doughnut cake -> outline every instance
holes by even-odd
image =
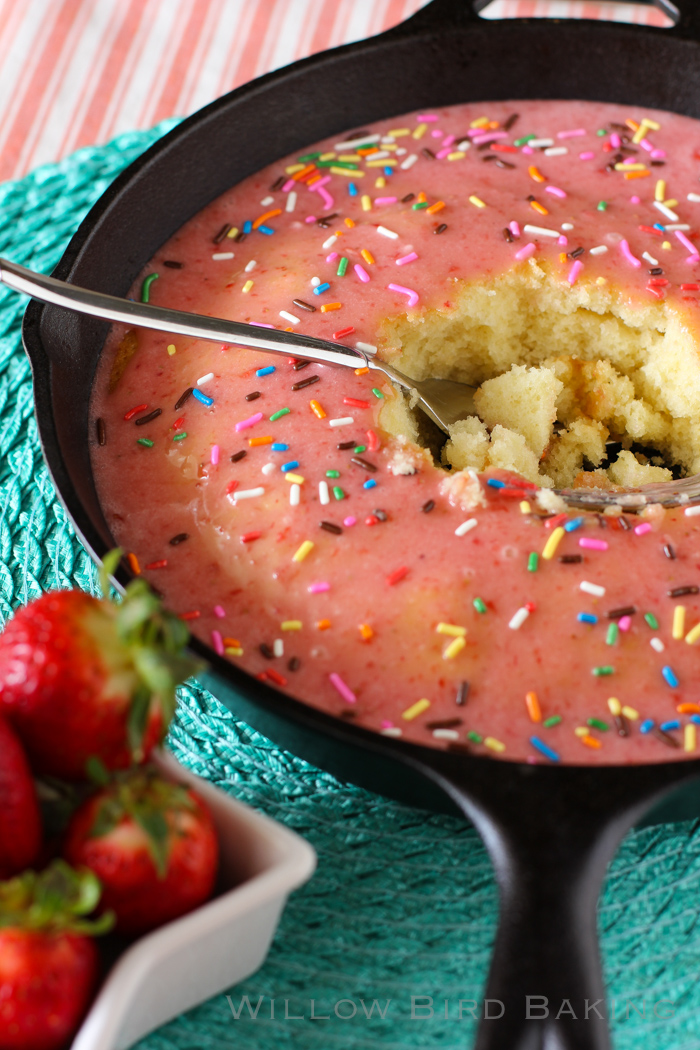
[[[604,763],[650,762],[696,757],[700,714],[700,493],[689,480],[700,468],[700,124],[679,115],[597,103],[523,101],[464,105],[390,119],[320,143],[247,178],[184,225],[143,270],[130,295],[160,305],[323,337],[385,359],[413,378],[443,377],[474,386],[473,412],[443,435],[377,370],[334,367],[144,330],[113,328],[101,358],[92,402],[92,461],[99,495],[114,539],[198,637],[250,674],[317,708],[371,729],[426,745],[533,762]]]

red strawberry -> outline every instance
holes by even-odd
[[[76,811],[69,826],[63,854],[72,864],[89,868],[98,876],[103,887],[102,905],[115,913],[117,931],[129,934],[140,934],[183,915],[208,899],[214,886],[218,860],[218,843],[212,819],[203,801],[192,791],[163,779],[152,769],[137,769],[127,776],[118,775],[113,783],[91,798]]]
[[[188,634],[183,622],[164,610],[143,579],[136,579],[128,587],[123,602],[118,604],[77,591],[60,591],[47,594],[18,611],[0,636],[0,708],[11,720],[27,748],[33,767],[40,772],[71,779],[83,777],[88,759],[97,755],[109,769],[125,768],[135,760],[141,762],[162,738],[174,711],[176,685],[199,667],[182,653]],[[103,592],[108,593],[108,574],[116,565],[120,551],[107,555],[103,569]]]
[[[99,899],[99,882],[91,872],[76,873],[62,861],[56,861],[40,875],[30,872],[0,885],[0,1050],[56,1050],[64,1046],[77,1029],[88,1006],[97,975],[97,952],[91,936],[105,931],[112,921],[108,915],[93,923],[81,917],[93,910]]]
[[[31,865],[37,858],[41,845],[41,820],[34,785],[27,760],[19,740],[5,720],[0,717],[0,879],[6,879]]]

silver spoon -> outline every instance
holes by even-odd
[[[35,272],[0,258],[0,280],[9,287],[39,300],[100,318],[212,341],[230,344],[332,364],[355,368],[365,366],[381,372],[400,387],[416,393],[418,405],[445,434],[451,424],[475,413],[473,402],[474,388],[458,382],[440,379],[413,380],[392,366],[358,350],[318,338],[175,310],[123,299],[76,286]]]

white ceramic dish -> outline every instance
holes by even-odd
[[[220,870],[216,897],[189,914],[139,939],[116,960],[72,1044],[71,1050],[124,1050],[150,1031],[197,1004],[250,976],[264,961],[289,893],[309,879],[316,866],[316,854],[310,845],[293,832],[239,802],[180,766],[170,755],[160,754],[155,760],[165,776],[194,787],[210,807],[217,829],[220,846]]]

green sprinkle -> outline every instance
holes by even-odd
[[[274,413],[269,417],[269,421],[273,422],[286,415],[290,413],[290,408],[286,407],[279,410]]]
[[[145,303],[149,303],[150,289],[152,284],[160,276],[156,273],[151,273],[144,278],[141,288],[141,302]]]
[[[608,627],[607,631],[606,640],[606,644],[611,645],[615,645],[617,642],[619,634],[619,627],[617,623],[611,623]]]
[[[530,552],[528,559],[528,566],[527,564],[528,571],[533,572],[537,571],[538,567],[539,556],[537,552]]]
[[[597,209],[597,210],[602,212],[606,211],[608,207],[608,203],[606,201],[602,200],[598,202]]]
[[[536,138],[536,134],[532,133],[515,140],[514,141],[514,145],[517,147],[527,144],[530,140]]]
[[[347,271],[348,261],[348,257],[342,257],[338,265],[337,272],[337,276],[343,277]]]
[[[188,436],[186,432],[181,432],[173,436],[173,441],[180,441],[184,439]]]
[[[481,744],[484,738],[475,731],[469,731],[467,734],[467,739],[476,744]]]
[[[605,676],[609,676],[613,674],[615,670],[613,666],[608,665],[604,666],[594,667],[592,670],[592,674],[597,677]]]
[[[380,399],[383,399],[384,396],[382,392],[377,388],[372,388],[372,391],[375,396]]]
[[[354,448],[354,452],[355,454],[359,454],[367,450],[365,445],[359,445]]]
[[[606,135],[607,134],[606,129],[598,129],[596,133],[598,137],[602,137]]]
[[[652,630],[656,630],[660,627],[657,619],[653,613],[649,612],[644,615],[644,618],[648,625]]]
[[[326,471],[326,478],[336,478],[340,477],[340,471],[333,469]]]
[[[486,613],[487,608],[484,602],[480,597],[476,597],[473,601],[474,608],[481,614]]]
[[[412,210],[420,210],[428,207],[429,203],[426,201],[424,202],[417,202],[412,205]]]
[[[544,720],[542,724],[544,728],[551,728],[561,723],[562,719],[560,715],[553,715]]]
[[[324,161],[316,161],[316,166],[320,168],[337,167],[354,171],[359,170],[359,167],[357,163],[341,161],[334,159]]]
[[[322,152],[312,152],[298,157],[298,162],[307,162],[313,160],[322,156]]]
[[[137,443],[145,447],[149,448],[153,447],[154,443],[151,439],[145,438],[137,438]]]
[[[345,494],[342,488],[338,486],[333,486],[333,494],[336,500],[340,501],[345,498]]]
[[[601,731],[609,731],[609,725],[604,721],[600,719],[596,718],[588,718],[586,724],[591,727],[595,728]]]

